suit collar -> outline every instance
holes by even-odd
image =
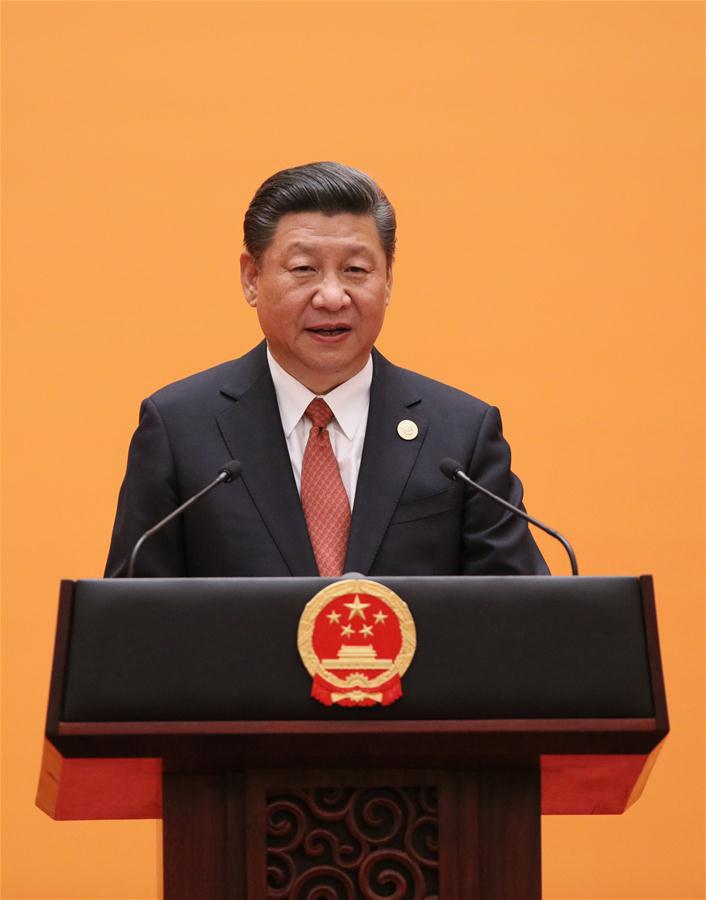
[[[414,379],[414,373],[390,363],[374,346],[371,353],[374,367],[374,379],[378,388],[393,393],[402,404],[408,408],[416,405],[421,402],[422,398]]]
[[[421,407],[421,397],[408,373],[391,364],[377,351],[373,350],[374,373],[371,386],[370,405],[363,453],[356,491],[345,569],[349,571],[369,572],[425,439],[428,423]],[[418,435],[412,440],[404,440],[396,430],[402,420],[412,420],[418,428]]]
[[[221,393],[233,399],[237,400],[244,394],[262,377],[268,374],[266,354],[266,342],[263,340],[245,355],[231,362],[220,389]]]
[[[284,436],[274,388],[266,359],[266,346],[264,341],[245,356],[234,362],[221,389],[222,393],[236,402],[230,404],[217,418],[218,426],[231,455],[243,464],[242,480],[292,576],[316,576],[318,572],[307,530]]]

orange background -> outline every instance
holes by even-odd
[[[3,4],[5,452],[4,764],[5,898],[149,898],[159,892],[158,825],[154,821],[55,823],[34,808],[59,579],[101,574],[128,442],[142,397],[167,382],[245,352],[259,337],[255,316],[242,300],[237,273],[242,213],[259,182],[281,166],[334,158],[364,168],[380,181],[397,207],[400,225],[395,291],[380,348],[392,359],[499,404],[531,511],[571,535],[584,574],[654,573],[672,731],[641,801],[623,817],[547,817],[543,821],[545,895],[550,898],[701,898],[703,885],[703,17],[702,3],[10,3]],[[562,552],[539,538],[556,573],[568,571]]]

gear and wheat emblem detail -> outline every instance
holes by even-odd
[[[349,579],[328,586],[313,597],[306,606],[300,619],[298,633],[298,647],[303,663],[313,679],[312,697],[326,705],[357,706],[388,705],[402,696],[401,677],[409,667],[416,648],[416,632],[414,622],[406,603],[390,589],[373,581]]]

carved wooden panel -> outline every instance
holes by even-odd
[[[244,834],[246,849],[246,900],[379,900],[538,900],[541,896],[539,766],[525,770],[485,768],[477,771],[401,770],[251,770],[246,774],[242,826],[231,829],[231,835]],[[243,900],[234,881],[228,893],[229,900]]]
[[[436,900],[439,894],[439,836],[438,793],[435,786],[404,787],[325,787],[266,791],[266,880],[268,897],[296,900]]]

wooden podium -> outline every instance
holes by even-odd
[[[417,653],[403,681],[403,695],[393,706],[356,708],[326,707],[311,698],[311,680],[297,653],[297,625],[304,606],[330,579],[150,579],[62,582],[61,595],[38,805],[54,819],[163,818],[164,898],[299,898],[495,899],[541,897],[540,814],[619,814],[638,798],[668,726],[651,578],[376,578],[406,601],[417,624]]]

